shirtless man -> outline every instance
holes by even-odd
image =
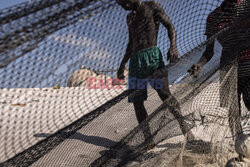
[[[223,48],[220,63],[220,76],[222,81],[225,77],[229,69],[234,61],[238,63],[237,75],[237,79],[230,79],[237,81],[238,95],[239,111],[237,111],[228,106],[229,99],[227,99],[228,92],[231,91],[228,82],[225,85],[221,84],[220,93],[220,101],[221,107],[229,107],[229,122],[232,134],[236,138],[242,132],[242,128],[240,122],[241,109],[240,108],[240,95],[243,94],[243,100],[248,110],[250,111],[250,44],[249,40],[250,36],[249,4],[249,3],[249,0],[224,0],[220,6],[208,15],[205,35],[206,35],[208,39],[229,25],[233,21],[238,22],[234,24],[230,28],[218,36],[217,40],[219,41]],[[195,77],[199,76],[203,65],[210,61],[214,54],[214,40],[206,46],[206,49],[199,61],[190,68],[188,72]]]
[[[156,89],[155,85],[150,85],[155,88],[162,101],[174,105],[175,109],[170,111],[175,117],[179,123],[183,134],[186,134],[188,130],[187,124],[185,123],[184,118],[181,114],[180,110],[180,106],[178,102],[175,98],[171,93],[169,89],[168,79],[167,72],[164,68],[165,67],[163,59],[161,52],[157,46],[157,39],[159,28],[160,22],[168,31],[168,35],[170,39],[170,47],[167,56],[167,60],[170,60],[170,62],[174,62],[178,60],[178,55],[176,43],[176,32],[173,25],[160,4],[154,1],[143,2],[140,0],[115,0],[119,5],[126,10],[131,10],[127,17],[127,23],[129,31],[129,40],[124,58],[123,58],[118,71],[117,74],[118,79],[124,79],[124,71],[125,65],[130,58],[129,71],[129,89],[133,89],[135,91],[128,96],[128,101],[133,103],[137,119],[140,124],[148,115],[144,106],[144,102],[147,98],[147,83],[145,83],[144,87],[138,87],[138,83],[140,79],[161,79],[163,85],[158,89]],[[191,131],[188,134],[189,139],[193,137]],[[132,84],[132,80],[137,82],[136,86]]]

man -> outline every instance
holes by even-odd
[[[135,91],[129,95],[128,100],[133,103],[137,119],[140,124],[148,116],[144,106],[144,102],[147,98],[147,83],[142,84],[141,87],[138,86],[142,79],[161,79],[162,83],[162,86],[157,85],[161,88],[156,90],[160,97],[162,101],[167,101],[175,105],[175,109],[171,112],[175,117],[178,121],[184,135],[188,130],[187,124],[185,123],[184,118],[181,114],[180,110],[180,106],[178,102],[175,98],[171,93],[169,89],[167,71],[163,69],[165,65],[163,59],[161,52],[157,46],[157,39],[159,28],[160,22],[168,31],[168,35],[170,39],[170,47],[167,55],[167,59],[171,62],[177,61],[178,57],[176,42],[176,33],[174,27],[169,18],[165,13],[163,9],[159,3],[152,1],[143,2],[140,0],[115,0],[119,5],[126,10],[131,10],[127,17],[127,23],[129,31],[129,40],[124,58],[123,58],[118,71],[117,74],[118,79],[125,79],[123,74],[126,62],[130,59],[129,68],[129,89],[133,89]],[[189,138],[193,137],[191,132],[188,133]],[[154,84],[153,83],[152,87],[156,88]],[[134,84],[132,83],[137,82]]]
[[[217,39],[223,47],[222,52],[220,63],[220,75],[221,79],[220,98],[220,103],[221,107],[229,107],[229,124],[231,129],[232,135],[237,137],[242,132],[242,128],[240,122],[241,109],[240,106],[240,99],[241,93],[243,96],[243,100],[248,110],[250,111],[250,44],[249,40],[250,36],[249,8],[249,0],[224,0],[220,6],[211,13],[208,16],[205,35],[206,35],[208,39],[217,33],[220,32],[217,37]],[[203,65],[204,65],[213,57],[214,43],[214,38],[213,41],[206,46],[206,49],[199,61],[190,68],[188,72],[196,78],[200,73]],[[238,98],[237,100],[233,99],[229,99],[229,92],[235,91],[234,87],[238,93]],[[227,75],[235,65],[237,72],[234,79],[233,73]],[[238,100],[239,105],[239,109],[233,109],[232,104]],[[236,86],[232,87],[230,91],[230,85],[234,85],[234,82]],[[231,108],[229,103],[231,103]],[[228,100],[232,100],[231,102]]]

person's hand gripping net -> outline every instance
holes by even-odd
[[[125,67],[120,67],[118,70],[117,75],[117,79],[125,80],[123,79],[125,78],[124,73]]]
[[[173,48],[169,48],[167,55],[167,61],[170,61],[170,63],[174,63],[178,61],[178,53],[177,48],[171,47]]]
[[[124,83],[124,79],[125,79],[124,73],[125,67],[120,67],[117,72],[116,78],[114,79],[113,80],[112,84],[115,85],[120,85]]]
[[[188,71],[188,73],[192,76],[196,78],[200,75],[202,68],[201,64],[197,63],[198,64],[194,64]]]

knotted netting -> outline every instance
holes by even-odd
[[[238,104],[238,74],[243,74],[244,82],[239,84],[246,85],[242,91],[249,91],[249,64],[244,62],[244,68],[238,69],[238,55],[249,48],[248,42],[249,32],[245,27],[235,32],[235,25],[247,24],[249,14],[248,1],[243,0],[234,12],[236,18],[243,18],[247,22],[234,20],[207,39],[205,32],[214,30],[207,30],[207,16],[221,5],[222,0],[191,0],[187,1],[179,0],[158,0],[173,23],[177,33],[177,47],[180,59],[176,64],[167,65],[166,56],[170,45],[166,29],[161,25],[158,37],[158,46],[162,52],[166,66],[171,91],[180,104],[181,112],[195,137],[194,141],[188,143],[183,135],[177,120],[170,111],[177,107],[169,98],[167,105],[163,105],[155,90],[148,89],[148,99],[145,104],[149,117],[139,125],[135,117],[133,104],[129,103],[127,97],[131,92],[127,90],[126,83],[110,87],[104,86],[115,76],[126,49],[128,41],[128,29],[126,23],[126,12],[112,0],[38,0],[26,2],[0,10],[0,97],[0,141],[0,161],[3,166],[136,166],[144,165],[149,167],[153,164],[169,166],[192,166],[199,165],[224,166],[228,160],[236,157],[234,140],[238,132],[249,133],[248,128],[249,113],[244,103],[247,97],[243,97]],[[208,45],[215,41],[214,56],[203,68],[198,78],[194,78],[187,73],[188,69],[199,60]],[[152,150],[148,151],[149,140],[145,138],[144,131],[150,131],[148,138],[152,139],[156,145]],[[230,61],[225,65],[221,65],[223,51],[229,57]],[[213,19],[214,24],[220,21]],[[90,85],[89,78],[94,82]],[[129,75],[125,69],[125,76]],[[220,17],[218,13],[214,18]]]

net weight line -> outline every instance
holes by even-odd
[[[0,63],[0,68],[3,68],[9,65],[8,64],[27,53],[36,48],[39,42],[45,39],[44,38],[58,30],[64,28],[77,22],[82,19],[83,20],[87,19],[94,15],[107,9],[115,5],[114,3],[102,3],[86,8],[90,5],[83,0],[81,0],[73,6],[70,6],[66,9],[62,9],[60,13],[56,13],[53,15],[49,16],[34,23],[31,23],[31,25],[25,26],[20,30],[16,30],[10,34],[8,34],[0,38],[0,50],[1,56],[5,57],[5,61]],[[20,49],[19,53],[12,53],[16,49]],[[76,13],[74,12],[82,9],[86,9],[84,11]],[[72,17],[67,17],[71,15]],[[21,45],[26,44],[23,46]]]
[[[16,5],[12,7],[8,7],[10,8],[0,10],[0,26],[4,24],[8,23],[12,21],[28,15],[42,9],[52,6],[61,2],[65,2],[67,0],[40,0],[31,3],[29,2],[25,2],[21,4]]]

